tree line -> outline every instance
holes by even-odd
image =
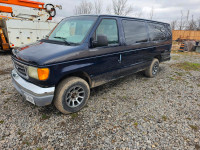
[[[85,0],[82,0],[79,5],[75,6],[74,10],[74,14],[78,15],[79,14],[90,14],[94,13],[95,14],[99,14],[103,13],[103,1],[101,0],[94,0],[94,2],[93,3],[89,1]],[[112,14],[126,16],[132,12],[133,12],[133,8],[130,4],[129,6],[128,0],[112,0],[112,4],[107,6],[106,8],[106,12],[109,14]]]
[[[190,14],[190,13],[189,9],[186,13],[182,11],[181,11],[179,19],[173,20],[170,22],[172,30],[200,30],[200,16],[198,19],[194,19],[194,16]],[[111,0],[111,5],[108,5],[106,8],[106,12],[107,14],[111,14],[125,16],[132,14],[133,15],[136,17],[140,17],[142,16],[142,12],[136,12],[135,10],[133,14],[133,5],[130,4],[128,0]],[[105,7],[103,10],[103,1],[101,0],[94,0],[93,2],[86,0],[82,0],[79,4],[75,6],[74,10],[74,14],[76,15],[83,14],[102,14],[105,9]],[[148,16],[144,18],[146,18],[152,20],[153,20],[154,16],[154,7],[152,7],[150,11]]]
[[[76,15],[83,14],[101,14],[105,12],[105,10],[107,14],[119,15],[124,16],[130,15],[130,14],[134,16],[135,17],[140,17],[142,16],[142,12],[134,10],[133,7],[133,5],[127,0],[111,0],[111,4],[106,7],[106,11],[104,7],[104,11],[103,9],[103,1],[101,0],[94,0],[93,2],[86,0],[82,0],[79,4],[75,6],[74,10],[74,14]],[[150,11],[148,16],[145,18],[152,20],[154,16],[154,7],[152,7]]]
[[[200,31],[200,17],[196,19],[194,19],[194,16],[190,14],[190,10],[188,10],[185,14],[182,10],[181,13],[179,14],[181,14],[180,18],[177,20],[175,20],[171,21],[171,26],[172,30],[189,30]]]

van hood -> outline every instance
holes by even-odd
[[[71,46],[67,45],[62,42],[53,41],[47,40],[44,40],[37,42],[23,47],[15,50],[13,50],[13,55],[18,59],[27,63],[31,63],[32,64],[41,66],[42,65],[47,65],[60,62],[67,61],[80,58],[85,56],[86,51],[84,50],[88,49],[86,45],[88,45],[83,43],[82,45],[75,46]]]

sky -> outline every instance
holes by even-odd
[[[150,17],[150,11],[151,13],[153,7],[153,20],[156,20],[170,23],[171,21],[175,20],[179,20],[181,16],[181,12],[182,10],[184,16],[186,16],[189,9],[191,18],[193,14],[194,19],[195,18],[200,18],[200,0],[128,0],[128,7],[130,4],[133,8],[133,12],[127,16],[149,19]],[[74,10],[75,6],[79,4],[82,0],[36,0],[34,1],[38,1],[46,3],[51,3],[57,5],[62,5],[62,10],[57,10],[57,15],[54,20],[58,21],[62,18],[74,15]],[[103,10],[103,14],[107,14],[106,10],[107,6],[108,6],[112,4],[112,0],[101,0],[104,9]],[[86,0],[93,3],[96,0]]]
[[[187,16],[188,9],[190,12],[190,18],[193,15],[194,18],[200,18],[200,0],[128,0],[128,5],[130,5],[134,8],[132,13],[127,16],[130,16],[144,18],[149,19],[150,17],[150,13],[153,7],[154,12],[153,19],[154,20],[162,21],[170,23],[171,21],[180,19],[181,15],[181,11],[182,11],[184,16]],[[58,15],[56,15],[60,18],[61,17],[65,17],[70,16],[74,14],[74,7],[79,4],[81,0],[53,0],[37,0],[47,3],[59,4],[62,5],[63,9],[61,10],[57,10]],[[102,0],[102,4],[104,9],[103,13],[106,14],[106,10],[107,6],[112,4],[112,0]],[[87,0],[93,2],[96,0]]]

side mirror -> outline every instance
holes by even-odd
[[[97,41],[94,41],[92,42],[94,47],[97,47],[108,46],[108,41],[107,36],[103,35],[97,35]]]

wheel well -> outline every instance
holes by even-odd
[[[60,82],[69,77],[75,76],[73,77],[79,77],[86,81],[91,88],[92,83],[90,78],[88,74],[85,72],[74,72],[76,73],[72,73],[65,76],[59,80],[59,82],[55,85],[57,86]]]
[[[153,58],[157,58],[159,61],[160,63],[161,61],[161,55],[158,55]]]

